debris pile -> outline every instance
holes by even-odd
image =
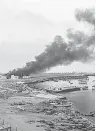
[[[37,125],[38,127],[43,126],[46,131],[73,131],[71,130],[78,131],[95,131],[95,127],[94,124],[91,123],[88,119],[81,116],[79,111],[75,111],[72,107],[72,103],[65,98],[63,99],[59,99],[44,101],[39,103],[37,107],[37,105],[33,106],[30,108],[30,112],[35,113],[44,114],[48,116],[52,116],[50,117],[51,119],[49,120],[43,119],[39,121],[36,121],[40,124]],[[29,120],[29,124],[31,121],[32,120]],[[27,111],[29,111],[28,109]]]

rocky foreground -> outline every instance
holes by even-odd
[[[26,116],[25,125],[32,125],[30,130],[32,130],[32,128],[35,124],[36,128],[36,131],[37,131],[37,129],[41,131],[41,129],[45,130],[46,131],[95,131],[95,125],[89,120],[83,116],[82,116],[80,112],[75,110],[73,107],[72,102],[69,101],[66,97],[59,95],[58,96],[56,95],[49,94],[41,90],[37,89],[29,89],[29,87],[14,83],[2,83],[3,90],[1,87],[1,90],[3,91],[0,92],[2,95],[1,99],[5,99],[5,100],[8,105],[7,106],[3,105],[5,106],[2,105],[2,107],[6,108],[7,111],[10,110],[10,111],[9,115],[7,112],[6,117],[7,117],[7,115],[11,116],[11,113],[20,115],[23,114],[27,114]],[[10,92],[10,96],[9,98],[8,92]],[[31,116],[32,114],[32,117],[28,117],[30,113],[30,115]],[[4,93],[5,92],[7,93]]]
[[[38,121],[34,121],[33,118],[31,121],[31,119],[27,121],[28,123],[33,124],[33,122],[38,122],[37,127],[45,127],[43,128],[47,131],[95,131],[94,123],[93,125],[88,119],[81,116],[80,113],[81,112],[75,111],[72,107],[72,103],[67,100],[65,96],[64,98],[61,98],[52,100],[48,99],[50,100],[45,100],[41,102],[34,104],[36,103],[26,104],[22,101],[21,103],[15,103],[12,105],[20,105],[17,107],[19,110],[20,111],[26,112],[37,113],[41,115],[41,116],[44,115],[46,116],[46,118],[50,116],[50,120],[44,119],[42,119]]]

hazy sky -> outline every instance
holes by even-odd
[[[89,1],[82,0],[78,1],[72,0],[73,1],[67,0],[68,1],[62,0],[0,0],[0,72],[6,72],[15,68],[21,67],[25,65],[25,63],[34,60],[34,56],[35,56],[41,53],[44,49],[46,45],[52,41],[56,34],[57,35],[61,35],[66,41],[66,29],[70,28],[70,27],[87,31],[89,31],[88,26],[84,26],[84,25],[79,23],[75,20],[74,13],[75,9],[77,8],[92,7],[96,4],[94,0],[87,0]],[[89,64],[84,64],[76,62],[69,66],[59,66],[51,69],[49,72],[58,72],[77,71],[94,71],[94,62],[93,62]]]

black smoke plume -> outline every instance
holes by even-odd
[[[83,32],[77,31],[72,30],[74,29],[69,29],[68,28],[67,33],[68,42],[65,42],[61,36],[56,36],[51,44],[47,46],[46,47],[45,51],[43,52],[39,55],[35,57],[35,61],[28,62],[24,68],[14,69],[14,70],[9,72],[7,75],[11,75],[24,76],[29,75],[33,73],[37,73],[40,72],[45,71],[55,66],[60,65],[68,65],[72,63],[72,62],[79,61],[84,63],[89,62],[92,60],[94,60],[94,55],[95,51],[94,50],[95,42],[95,38],[94,29],[93,32],[92,31],[91,35],[87,35]],[[95,18],[93,10],[88,10],[84,12],[84,11],[77,10],[75,16],[76,14],[76,19],[80,21],[85,21],[91,24],[92,24],[93,27],[94,25]],[[89,16],[88,14],[89,12]]]

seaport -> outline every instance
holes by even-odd
[[[28,127],[28,131],[31,131],[31,127],[32,129],[34,126],[34,130],[39,130],[43,131],[43,129],[46,130],[55,131],[64,130],[69,131],[73,130],[80,131],[82,130],[93,131],[95,130],[94,119],[94,108],[88,112],[84,113],[81,109],[80,111],[77,105],[73,102],[74,96],[71,95],[77,94],[80,92],[88,91],[90,91],[87,84],[86,83],[86,87],[85,87],[85,83],[80,85],[79,80],[75,78],[76,79],[60,80],[62,79],[57,77],[54,81],[54,77],[48,78],[47,76],[46,81],[42,79],[46,77],[44,77],[40,80],[39,81],[40,77],[34,77],[33,82],[35,78],[36,80],[41,82],[34,82],[30,83],[30,79],[32,82],[32,78],[28,79],[18,79],[14,80],[10,79],[2,80],[1,78],[0,85],[0,106],[1,104],[0,108],[0,118],[3,122],[3,119],[8,122],[11,126],[11,129],[8,131],[12,130],[21,131],[21,130],[26,131]],[[18,127],[14,126],[15,121],[18,121],[16,120],[20,121],[17,126]],[[20,123],[24,123],[27,127],[22,128],[21,124]],[[92,87],[94,85],[94,81],[90,86]],[[18,115],[18,119],[16,116],[15,120],[13,116],[14,116]],[[1,131],[3,131],[3,126],[0,130]],[[84,89],[83,88],[88,88],[86,89],[88,90]],[[94,80],[94,76],[92,76],[93,78]],[[84,77],[82,77],[83,81]],[[86,80],[87,82],[88,84],[88,80]],[[27,85],[26,83],[27,80]],[[53,86],[50,85],[52,84]],[[19,119],[21,116],[20,120]]]
[[[91,0],[86,1],[84,0],[79,1],[49,0],[0,0],[0,131],[95,131],[95,13],[94,2]]]

